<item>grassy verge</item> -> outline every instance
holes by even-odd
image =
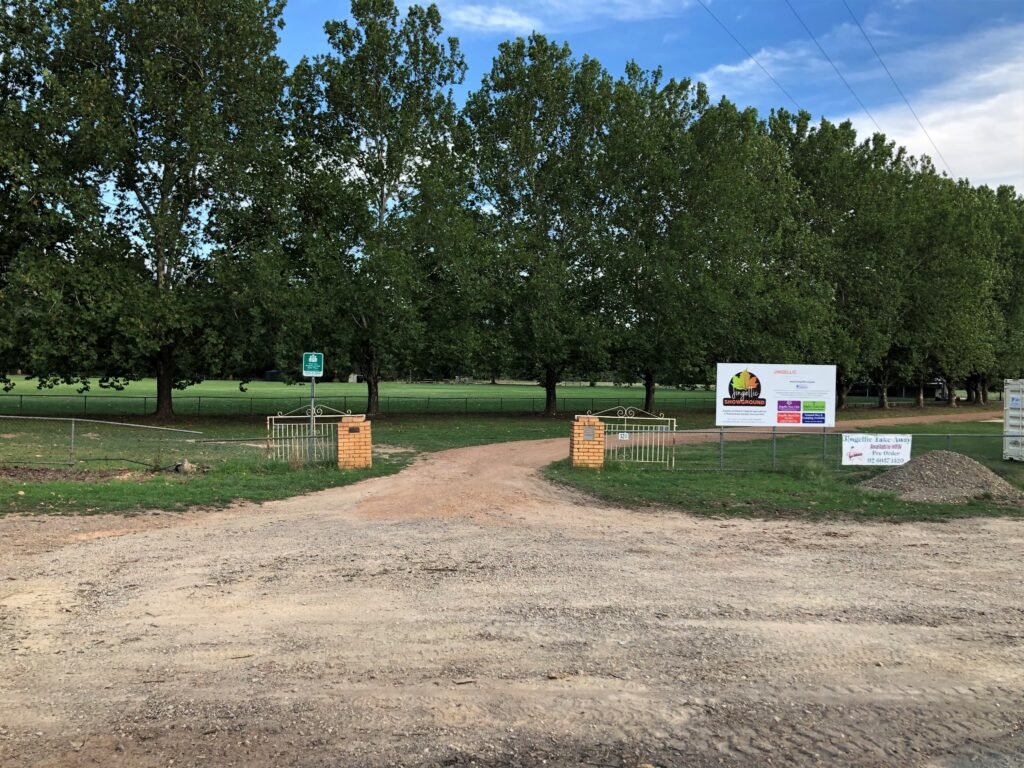
[[[175,428],[199,432],[203,435],[132,428],[106,424],[78,423],[76,427],[73,469],[58,465],[70,457],[70,423],[62,421],[5,421],[0,439],[0,467],[19,467],[18,471],[0,469],[0,513],[88,514],[148,510],[179,510],[191,507],[222,507],[238,501],[263,501],[284,498],[396,472],[411,462],[416,453],[497,442],[567,437],[569,420],[519,416],[493,417],[463,416],[384,417],[374,421],[374,443],[402,449],[377,453],[372,470],[343,472],[331,467],[294,468],[263,459],[264,422],[250,419],[191,419],[176,421]],[[208,469],[203,473],[187,475],[152,471],[150,467],[169,466],[183,459]]]
[[[381,406],[385,413],[490,414],[537,413],[544,408],[544,392],[535,383],[468,384],[381,382]],[[116,416],[139,418],[152,413],[156,406],[156,384],[154,379],[141,379],[118,391],[94,386],[87,392],[80,392],[77,386],[65,385],[39,390],[34,380],[19,380],[12,391],[0,393],[0,415],[69,416],[83,417]],[[242,392],[237,381],[209,380],[174,392],[175,412],[181,417],[254,417],[303,407],[308,404],[309,388],[307,381],[290,384],[268,381],[253,381]],[[644,400],[643,387],[564,383],[558,387],[558,408],[565,413],[596,411],[619,405],[641,406]],[[666,386],[657,388],[656,410],[671,414],[714,410],[715,393],[705,390],[684,390]],[[366,385],[323,381],[317,385],[317,401],[335,409],[360,412],[365,408]],[[854,407],[849,418],[902,414],[916,409],[904,407],[882,411],[872,407]],[[874,405],[873,398],[851,397],[851,406]],[[941,407],[929,402],[929,408]]]
[[[869,519],[893,521],[934,520],[982,516],[1024,515],[1024,508],[979,499],[962,504],[931,504],[901,501],[892,494],[861,490],[856,484],[881,470],[838,466],[839,436],[829,436],[823,452],[821,435],[779,437],[776,446],[773,472],[771,440],[754,440],[724,444],[725,471],[718,471],[720,459],[718,443],[676,447],[677,472],[639,468],[635,465],[611,463],[601,472],[572,469],[565,460],[551,465],[544,471],[549,480],[573,487],[610,502],[631,507],[661,505],[701,515],[762,518]],[[941,449],[961,452],[981,462],[1018,487],[1024,487],[1024,465],[1001,461],[1001,424],[949,423],[945,424],[885,426],[887,432],[915,433],[913,455]]]
[[[836,474],[818,467],[808,467],[803,470],[760,471],[746,472],[741,475],[731,472],[672,472],[636,469],[622,464],[609,466],[600,472],[570,469],[567,459],[546,467],[545,476],[550,480],[581,490],[601,499],[629,507],[665,506],[700,515],[722,517],[832,519],[868,519],[888,521],[934,521],[965,517],[1023,515],[1023,509],[978,500],[956,505],[903,502],[891,494],[863,491],[855,484],[867,477],[867,473]]]
[[[352,483],[365,479],[395,473],[407,464],[412,455],[376,457],[372,470],[343,471],[330,467],[309,467],[294,469],[283,464],[260,461],[231,461],[212,468],[206,473],[194,475],[134,472],[95,481],[52,480],[44,482],[0,480],[0,513],[68,514],[128,513],[149,510],[182,510],[190,508],[220,508],[238,501],[260,502],[279,499]]]

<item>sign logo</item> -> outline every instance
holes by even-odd
[[[324,357],[322,353],[316,352],[308,352],[303,354],[303,377],[322,377],[324,368]]]
[[[761,385],[759,377],[746,369],[732,376],[728,385],[729,397],[723,399],[723,406],[747,406],[762,407],[766,406],[766,400],[761,397]]]

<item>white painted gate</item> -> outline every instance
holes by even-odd
[[[605,460],[653,465],[674,468],[675,456],[672,434],[676,429],[676,419],[653,414],[633,407],[618,407],[587,415],[597,416],[605,424]]]

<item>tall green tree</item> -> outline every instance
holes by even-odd
[[[996,339],[995,364],[989,378],[1018,378],[1024,375],[1024,198],[1009,186],[1002,186],[993,192],[985,187],[978,191],[992,208],[993,226],[996,237],[996,274],[994,295],[1001,321],[999,332]]]
[[[688,129],[708,103],[704,86],[692,87],[689,81],[664,80],[660,70],[647,72],[630,62],[623,77],[616,81],[612,92],[604,150],[600,156],[602,225],[604,229],[602,271],[610,288],[603,293],[607,311],[614,317],[615,325],[610,344],[615,367],[624,381],[643,380],[645,391],[645,411],[654,412],[656,381],[695,375],[707,353],[703,346],[712,317],[702,306],[714,276],[686,238],[688,172],[692,150]]]
[[[906,281],[907,303],[904,318],[902,348],[913,353],[912,377],[916,382],[937,374],[950,382],[950,404],[955,405],[954,384],[994,367],[997,338],[1002,325],[996,300],[995,281],[998,274],[997,241],[989,206],[966,181],[958,182],[938,174],[927,158],[915,164],[907,212],[909,231],[907,258],[912,268]]]
[[[275,53],[283,3],[263,0],[228,0],[215,4],[191,0],[170,4],[156,0],[38,0],[43,12],[48,86],[40,105],[55,104],[61,124],[51,128],[60,143],[83,148],[90,190],[103,208],[103,223],[121,235],[120,269],[106,277],[106,284],[124,289],[107,291],[121,344],[105,366],[138,373],[156,370],[159,416],[172,414],[172,388],[200,376],[210,366],[201,338],[211,305],[209,297],[216,252],[213,230],[225,202],[238,203],[236,192],[276,134],[274,128],[285,65]],[[76,279],[94,271],[88,250],[82,248],[68,261]]]
[[[393,0],[353,0],[351,21],[331,21],[325,26],[332,52],[300,66],[309,73],[304,88],[305,102],[297,107],[303,117],[311,163],[301,184],[333,174],[333,198],[307,214],[306,225],[315,229],[325,225],[334,235],[335,248],[306,247],[299,258],[322,279],[332,280],[333,298],[328,305],[337,322],[347,327],[351,359],[358,364],[368,386],[367,412],[374,415],[379,409],[379,384],[385,368],[405,369],[414,359],[424,332],[419,302],[423,266],[409,240],[407,221],[424,186],[424,175],[434,164],[447,161],[458,117],[450,87],[462,81],[465,66],[455,38],[444,39],[438,7],[410,6],[403,18]]]
[[[545,412],[552,415],[557,409],[556,384],[567,372],[590,372],[605,366],[609,318],[604,312],[599,257],[598,195],[601,184],[599,166],[612,86],[611,79],[595,59],[574,59],[569,49],[536,34],[501,44],[491,71],[467,101],[466,114],[474,130],[480,196],[494,216],[499,242],[499,257],[507,264],[500,271],[514,279],[506,293],[517,368],[540,381],[546,392]]]
[[[808,113],[793,115],[782,110],[769,119],[773,137],[786,147],[798,183],[799,218],[815,242],[830,320],[821,337],[827,340],[827,357],[837,365],[839,405],[844,408],[852,384],[871,377],[879,384],[883,404],[888,384],[903,373],[898,357],[890,354],[904,318],[904,289],[909,265],[905,257],[907,228],[903,214],[909,179],[905,154],[878,134],[860,143],[851,123],[834,124],[826,120],[812,127]]]
[[[105,220],[93,171],[103,154],[97,150],[97,125],[79,123],[69,131],[74,119],[77,94],[66,85],[82,77],[86,65],[61,53],[56,44],[68,27],[71,10],[65,4],[20,0],[4,3],[0,12],[0,222],[3,232],[0,249],[0,377],[8,388],[14,385],[8,374],[15,370],[38,377],[42,386],[58,380],[83,382],[83,372],[108,359],[116,332],[105,312],[106,301],[117,301],[117,289],[110,286],[107,273],[120,274],[122,264],[116,254],[123,243]],[[108,373],[118,366],[103,366]]]
[[[713,381],[714,363],[728,361],[768,361],[819,362],[826,358],[825,340],[830,321],[826,290],[821,279],[820,255],[799,216],[798,187],[786,152],[770,137],[767,125],[753,109],[741,110],[725,99],[706,109],[691,129],[692,152],[687,174],[687,216],[682,237],[693,258],[705,264],[712,276],[698,309],[711,319],[703,325],[707,357],[704,381]]]

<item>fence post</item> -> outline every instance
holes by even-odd
[[[88,415],[87,405],[88,401],[88,397],[87,395],[83,395],[83,416]]]
[[[719,469],[724,471],[724,425],[720,429],[719,452]]]
[[[823,466],[827,461],[827,428],[823,426],[823,437],[822,452],[822,456]]]
[[[19,394],[19,415],[23,415],[23,404],[24,396],[23,394]]]
[[[197,416],[201,416],[201,402],[202,400],[201,396],[197,396]]]
[[[776,468],[776,435],[777,429],[774,425],[772,428],[772,466],[773,472]]]
[[[71,418],[70,435],[69,458],[69,466],[73,467],[74,463],[75,428],[75,419]]]
[[[946,449],[948,452],[951,448],[951,434],[947,433],[946,438]]]

